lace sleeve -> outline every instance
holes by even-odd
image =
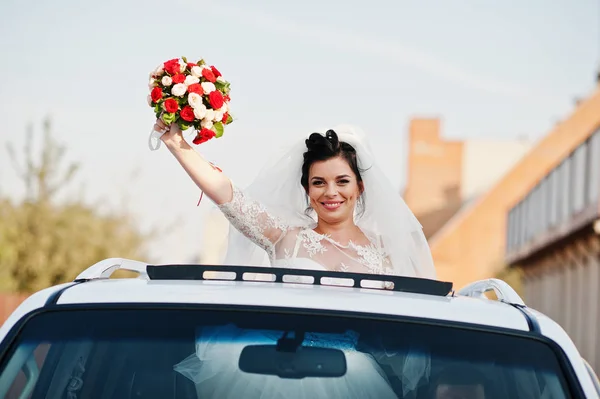
[[[233,197],[231,201],[218,206],[222,213],[237,230],[266,251],[273,258],[275,251],[275,246],[288,231],[288,226],[279,218],[269,213],[267,209],[261,204],[245,196],[243,192],[234,186],[233,189]]]

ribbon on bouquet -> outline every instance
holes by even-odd
[[[222,172],[222,169],[215,165],[211,162],[208,162],[212,168],[219,171],[220,172]],[[199,200],[197,204],[197,206],[199,206],[202,200],[203,196],[203,191],[201,191],[201,194]]]
[[[154,129],[153,129],[150,134],[148,140],[148,144],[149,148],[151,151],[155,151],[159,149],[161,144],[161,139],[160,139],[166,132],[167,131],[161,132]]]

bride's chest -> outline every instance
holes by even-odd
[[[375,244],[359,245],[350,242],[345,246],[324,235],[318,234],[311,230],[304,230],[299,232],[293,244],[284,248],[280,257],[289,267],[312,268],[316,266],[326,270],[378,274],[383,274],[389,266],[385,254]]]

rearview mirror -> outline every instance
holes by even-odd
[[[347,367],[345,355],[341,350],[336,349],[312,347],[299,347],[294,351],[282,351],[275,345],[255,345],[247,346],[242,350],[239,361],[239,369],[245,372],[256,374],[276,375],[282,378],[291,378],[298,379],[308,377],[340,377],[346,375]]]

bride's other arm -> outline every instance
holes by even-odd
[[[231,183],[228,177],[216,169],[188,144],[184,139],[181,131],[176,124],[171,124],[169,130],[160,138],[163,142],[197,186],[213,201],[218,205],[220,205],[231,201],[233,197],[233,191]],[[155,130],[160,131],[168,127],[159,119],[154,126]]]

